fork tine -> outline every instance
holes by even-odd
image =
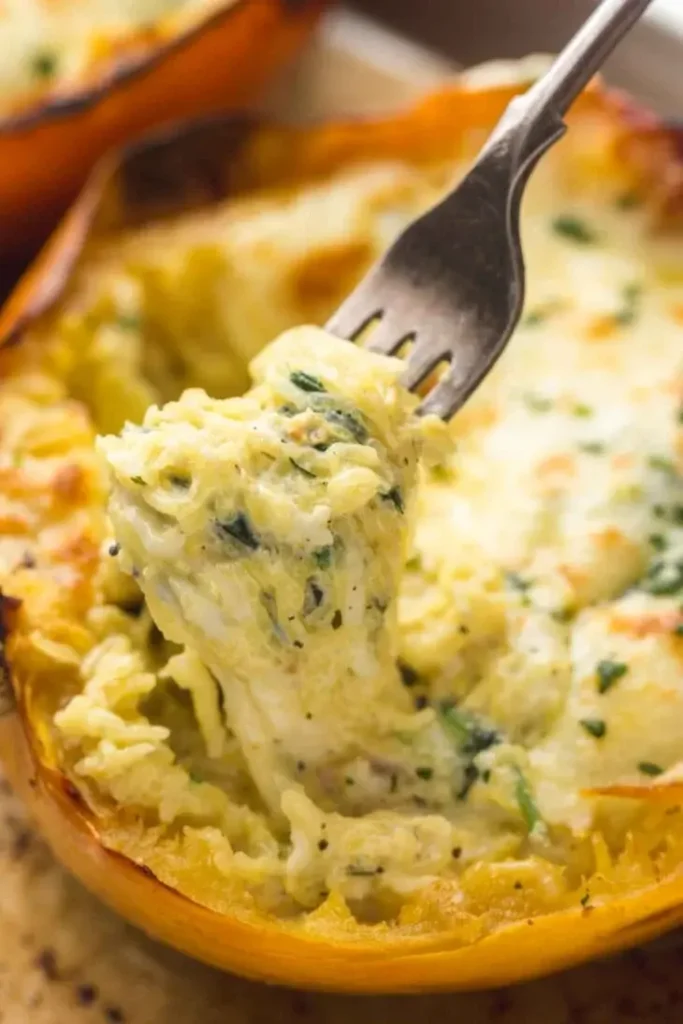
[[[462,406],[478,384],[481,375],[475,378],[469,377],[452,366],[440,381],[426,396],[418,408],[418,413],[425,415],[431,414],[447,419],[453,416]]]
[[[432,344],[426,341],[422,341],[417,343],[409,355],[401,380],[402,385],[409,390],[414,390],[436,367],[444,358],[443,348]]]
[[[412,338],[414,333],[404,327],[405,321],[399,316],[394,315],[392,311],[387,309],[383,313],[381,319],[373,325],[367,337],[366,346],[371,351],[389,356],[394,355],[404,342]]]

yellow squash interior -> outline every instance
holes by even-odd
[[[186,663],[169,682],[168,661],[179,654],[155,630],[133,584],[106,553],[113,537],[105,516],[106,476],[94,452],[94,434],[119,431],[126,419],[139,422],[150,403],[176,398],[186,386],[204,387],[216,398],[238,393],[248,385],[247,363],[275,334],[298,323],[321,323],[402,225],[439,195],[482,140],[479,130],[458,137],[452,152],[424,160],[416,146],[386,158],[344,160],[308,181],[247,191],[208,210],[89,241],[63,300],[2,355],[0,395],[0,569],[4,594],[22,601],[8,609],[10,662],[44,761],[65,770],[89,801],[103,842],[152,870],[159,879],[209,907],[241,918],[280,918],[282,928],[335,939],[393,941],[443,933],[455,944],[469,944],[504,925],[573,906],[588,911],[679,872],[683,831],[677,795],[683,752],[683,577],[680,335],[683,318],[683,245],[620,150],[621,130],[597,103],[578,115],[574,129],[543,163],[531,185],[522,217],[529,285],[525,317],[500,365],[451,426],[451,451],[420,480],[414,540],[404,568],[398,607],[401,670],[414,708],[454,706],[502,736],[474,753],[467,790],[447,813],[450,855],[402,891],[324,883],[315,899],[299,899],[272,867],[288,855],[291,830],[268,816],[235,744],[211,746],[210,682]],[[116,752],[120,764],[133,757],[134,734],[160,751],[173,785],[157,790],[143,777],[88,770],[88,755]],[[73,696],[97,716],[118,715],[115,732],[79,730]],[[370,850],[373,836],[354,840]]]

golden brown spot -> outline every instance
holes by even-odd
[[[612,314],[598,316],[592,319],[587,326],[586,331],[586,336],[588,340],[596,341],[605,340],[611,337],[617,332],[618,326],[618,322]]]
[[[564,477],[574,475],[576,465],[576,461],[574,456],[568,453],[563,453],[550,456],[539,463],[536,472],[539,479],[545,479],[549,477],[563,476]]]
[[[306,311],[319,309],[323,307],[331,309],[345,294],[351,291],[361,276],[372,257],[372,250],[368,242],[354,242],[339,245],[309,253],[292,271],[290,281],[293,303]]]
[[[634,616],[616,615],[612,616],[610,622],[611,628],[616,632],[640,638],[652,635],[671,635],[672,639],[676,639],[675,629],[683,624],[683,619],[678,611],[673,609],[658,613],[646,614]]]
[[[85,476],[82,468],[79,464],[72,463],[60,467],[55,474],[52,481],[52,490],[58,499],[66,503],[75,504],[85,499]]]

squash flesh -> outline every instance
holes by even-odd
[[[465,897],[464,906],[453,906],[453,890],[441,882],[414,900],[407,902],[398,918],[391,922],[391,941],[408,941],[417,935],[430,936],[435,931],[444,933],[452,944],[468,943],[513,920],[525,920],[531,915],[543,914],[569,906],[578,907],[589,891],[592,905],[609,904],[620,893],[627,893],[639,888],[644,889],[661,874],[675,869],[676,862],[674,829],[671,824],[672,816],[645,809],[641,815],[645,820],[636,822],[636,841],[623,847],[622,830],[607,826],[607,843],[581,850],[573,875],[568,878],[545,863],[540,864],[532,857],[525,855],[512,861],[482,865],[475,863],[460,876],[459,887]],[[63,359],[61,373],[70,381],[69,386],[82,399],[98,392],[99,372],[112,373],[113,360],[106,358],[107,346],[102,340],[111,324],[122,314],[110,312],[116,307],[112,294],[121,302],[120,295],[128,295],[119,278],[121,273],[116,264],[120,257],[121,248],[113,261],[110,241],[108,252],[103,252],[101,274],[94,273],[83,278],[80,283],[82,294],[72,293],[70,315],[58,318],[56,333],[54,320],[50,325],[52,339],[40,354],[40,359],[47,359],[51,374],[58,360]],[[245,892],[226,891],[224,881],[212,871],[204,850],[197,857],[204,871],[193,871],[191,867],[192,853],[178,836],[154,836],[156,846],[151,850],[148,840],[140,835],[139,826],[118,822],[114,825],[102,825],[102,834],[111,845],[125,851],[152,868],[158,876],[198,899],[225,912],[233,906],[235,900],[245,900]],[[142,283],[142,293],[146,301],[145,285],[150,278],[149,265],[157,272],[157,280],[162,279],[172,261],[168,259],[166,243],[171,229],[160,226],[156,240],[154,230],[144,239],[145,256],[150,262],[140,272],[142,243],[139,238],[122,239],[122,251],[137,252],[126,275],[133,283],[132,292]],[[333,899],[312,917],[296,921],[295,928],[319,937],[331,937],[340,934],[380,938],[375,927],[356,920]],[[80,342],[89,358],[93,349],[100,349],[94,364],[98,369],[79,378],[80,360],[59,335],[63,331],[65,320],[72,327],[81,318],[86,321],[92,303],[91,287],[96,294],[95,302],[110,307],[103,326],[83,332]],[[396,181],[395,168],[390,166],[378,178],[377,191],[372,195],[371,204],[386,213],[383,223],[390,222],[397,206],[403,215],[410,215],[412,194],[405,182],[412,174],[404,176],[402,187],[392,194]],[[253,289],[254,299],[269,293],[290,298],[291,276],[291,254],[284,243],[285,257],[282,261],[281,277],[277,274],[263,278],[256,274]],[[160,345],[155,378],[158,388],[168,388],[163,397],[172,394],[171,373],[176,372],[176,381],[198,383],[191,375],[202,373],[201,359],[197,359],[197,368],[180,368],[170,360],[164,364],[164,347]],[[188,258],[188,238],[199,237],[209,229],[200,216],[187,221],[177,235],[181,268],[185,259],[192,263],[192,247]],[[231,287],[235,264],[229,265],[222,246],[200,245],[199,250],[205,260],[207,251],[225,276],[217,278]],[[241,340],[242,350],[249,354],[250,344],[257,350],[270,326],[262,327],[263,335],[258,334],[260,325],[257,320],[257,330],[243,333]],[[301,279],[294,274],[299,305],[291,314],[302,320],[301,309],[311,299],[307,287],[301,288]],[[443,664],[443,653],[430,647],[420,668],[427,675],[431,669],[430,655],[436,665]],[[154,392],[154,386],[137,379],[135,392],[141,395],[140,404],[146,404]],[[670,249],[666,245],[657,258],[670,276],[671,258]],[[450,166],[431,171],[430,189],[434,180],[441,183],[451,170]],[[271,199],[265,197],[265,220],[273,215],[273,207],[282,201],[277,195]],[[314,295],[321,308],[335,299],[333,295],[324,295],[321,301],[319,284],[315,280]],[[368,258],[380,243],[373,234],[363,240]],[[439,489],[445,490],[442,479],[435,481],[428,505],[438,500]],[[599,197],[598,210],[593,213],[592,220],[602,226],[604,197]],[[478,417],[486,420],[487,410],[484,403],[472,411],[475,429]],[[258,253],[258,245],[264,245],[257,226],[251,225],[254,240],[252,249]],[[411,653],[411,664],[421,656],[420,637],[416,637]],[[676,305],[678,284],[674,281],[671,292],[667,292],[667,304]],[[123,325],[135,339],[136,333],[130,322],[135,316],[132,305],[126,308],[131,319]],[[246,274],[240,266],[243,275],[233,295],[244,295]],[[233,338],[225,328],[225,321],[219,318],[220,332],[233,345]],[[104,429],[115,428],[115,413],[102,414],[110,417]],[[638,628],[642,630],[643,612],[636,609],[635,619]],[[167,284],[166,297],[177,295],[179,290]],[[151,257],[156,241],[163,256]],[[337,239],[328,247],[336,252],[341,248]],[[279,302],[268,303],[261,305],[280,310]],[[167,330],[172,330],[176,318],[169,316]],[[587,887],[582,880],[583,873],[592,876]],[[276,246],[280,233],[279,227],[273,231]],[[301,260],[304,266],[310,269],[314,261]],[[391,197],[389,202],[382,207],[382,195]],[[108,385],[99,392],[104,395],[111,393]],[[658,859],[652,860],[652,854],[659,846]],[[547,214],[541,206],[540,216],[547,220]],[[360,273],[363,264],[360,260],[355,272]],[[178,280],[169,272],[167,281]],[[245,220],[248,221],[249,207],[247,202]],[[590,590],[583,600],[591,601]],[[546,295],[540,295],[538,301],[546,301]],[[115,351],[110,337],[109,351]],[[116,331],[122,325],[114,322],[113,326]],[[249,254],[249,245],[240,250]],[[234,222],[235,212],[234,206],[230,212]],[[522,889],[514,887],[522,879]],[[665,850],[660,849],[666,835]],[[108,273],[110,277],[109,288],[106,283]],[[599,316],[610,315],[600,310]],[[237,215],[237,231],[241,227]],[[535,410],[534,415],[546,415]],[[242,318],[242,323],[249,322],[248,318]],[[461,428],[464,434],[466,427],[464,423]],[[451,467],[444,467],[448,474]],[[660,242],[654,242],[656,250]],[[78,337],[76,332],[69,337]]]

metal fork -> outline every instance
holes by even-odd
[[[621,39],[650,4],[651,0],[603,0],[546,72],[528,91],[512,100],[470,171],[455,189],[427,213],[413,221],[326,324],[329,332],[352,341],[369,328],[368,348],[391,356],[407,342],[412,342],[402,383],[413,391],[442,363],[449,362],[448,369],[422,402],[418,410],[448,419],[461,407],[499,358],[521,314],[524,295],[524,268],[519,229],[520,206],[524,188],[538,160],[566,131],[563,115]]]

